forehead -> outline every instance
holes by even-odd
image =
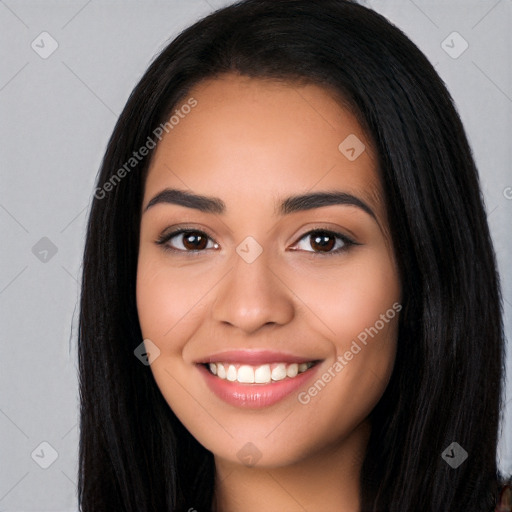
[[[375,154],[371,142],[354,115],[337,100],[333,91],[316,85],[304,85],[252,78],[229,74],[197,84],[183,100],[174,107],[173,127],[165,134],[154,153],[145,185],[145,203],[149,196],[166,187],[190,189],[194,192],[222,197],[227,205],[227,213],[238,206],[250,207],[250,201],[276,203],[279,198],[300,192],[335,189],[362,196],[377,211],[382,210],[382,195]],[[196,102],[193,108],[180,109],[192,98]]]

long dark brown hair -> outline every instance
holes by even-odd
[[[138,150],[199,81],[232,71],[250,77],[319,84],[334,89],[356,112],[378,154],[393,244],[397,256],[403,295],[396,362],[389,385],[371,415],[372,432],[361,473],[362,511],[489,512],[494,508],[502,475],[497,471],[496,456],[503,394],[504,346],[499,280],[476,168],[461,121],[446,88],[428,60],[406,36],[382,16],[358,4],[343,0],[246,0],[214,12],[181,33],[155,59],[133,91],[112,133],[100,171],[88,225],[83,265],[79,342],[81,410],[79,465],[79,499],[82,512],[115,511],[147,512],[211,510],[214,488],[214,457],[183,428],[162,396],[149,369],[132,354],[142,340],[136,306],[135,291],[141,202],[145,178],[152,152],[130,172],[118,173]],[[440,455],[454,441],[468,453],[468,459],[455,470]]]

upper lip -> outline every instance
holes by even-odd
[[[232,363],[244,363],[250,365],[257,365],[275,363],[304,363],[319,360],[314,358],[308,357],[298,356],[287,353],[268,350],[229,350],[215,353],[195,362],[201,364],[221,362]]]

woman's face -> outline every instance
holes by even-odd
[[[144,190],[137,278],[137,303],[140,323],[155,381],[172,410],[195,438],[220,460],[271,467],[282,466],[316,455],[343,443],[366,418],[383,394],[392,371],[395,355],[400,286],[392,248],[388,239],[385,207],[374,151],[354,116],[341,107],[327,90],[314,85],[299,86],[230,75],[200,83],[181,104],[169,130],[155,149]]]

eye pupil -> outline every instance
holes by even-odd
[[[190,232],[184,235],[184,245],[187,249],[196,250],[205,248],[207,243],[207,238],[196,232]],[[190,246],[186,245],[190,243]],[[195,238],[196,242],[193,241]]]
[[[312,247],[314,247],[314,244],[318,244],[320,247],[320,251],[326,252],[330,251],[333,247],[335,243],[333,236],[326,233],[321,234],[315,234],[310,236],[313,238]]]

